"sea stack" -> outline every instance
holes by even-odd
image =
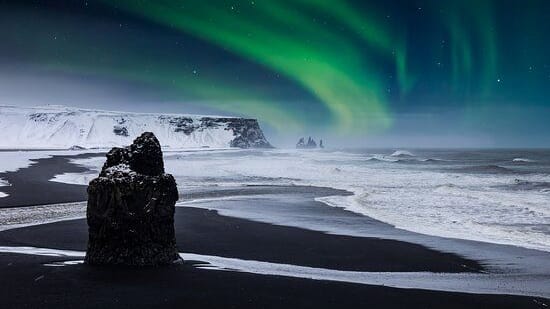
[[[317,144],[314,139],[313,139],[310,137],[309,136],[306,144],[304,137],[300,138],[296,146],[297,149],[310,149],[317,148]],[[322,145],[322,141],[321,140],[321,145]],[[320,146],[322,147],[324,146]]]
[[[88,188],[87,220],[89,228],[89,237],[85,263],[91,265],[159,266],[172,264],[182,261],[177,252],[174,225],[175,203],[178,199],[177,185],[173,176],[164,172],[164,163],[160,144],[153,133],[146,132],[134,140],[133,144],[124,148],[113,148],[107,155],[107,159],[98,178],[91,181]]]

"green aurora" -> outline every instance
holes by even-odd
[[[374,18],[365,18],[344,2],[299,0],[301,1],[242,1],[237,3],[224,1],[213,2],[195,1],[186,1],[184,5],[176,1],[147,1],[143,2],[125,1],[118,3],[121,7],[166,25],[199,37],[268,67],[297,82],[321,101],[331,113],[335,125],[344,131],[357,128],[387,128],[392,122],[388,112],[384,85],[379,79],[372,58],[368,54],[376,53],[380,55],[395,58],[397,73],[403,84],[407,84],[404,45],[396,39]],[[349,29],[345,37],[330,26],[317,20],[317,13]],[[353,35],[362,40],[373,50],[361,50]]]
[[[190,102],[216,110],[256,117],[279,131],[299,131],[309,127],[361,135],[380,133],[399,126],[399,115],[403,113],[437,111],[443,108],[456,110],[463,125],[481,121],[497,107],[547,107],[550,76],[550,44],[545,34],[550,30],[547,14],[549,5],[543,1],[528,1],[524,6],[512,1],[347,1],[325,0],[232,1],[105,0],[77,3],[68,1],[62,9],[52,1],[29,10],[27,0],[5,4],[0,25],[7,48],[0,55],[4,58],[16,54],[20,63],[47,71],[104,78],[132,83],[140,87],[158,89],[158,100]],[[196,40],[198,47],[189,52],[188,46],[175,46],[181,41]],[[23,22],[30,19],[40,21],[33,24]],[[103,28],[87,27],[100,23]]]

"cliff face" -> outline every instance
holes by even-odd
[[[178,148],[226,148],[230,147],[247,148],[271,148],[259,125],[257,120],[233,117],[222,117],[170,114],[151,114],[88,110],[55,106],[47,107],[36,108],[0,107],[0,148],[69,148],[75,146],[89,148],[104,148],[124,145],[129,143],[142,132],[147,131],[153,132],[161,142],[163,147]]]
[[[235,138],[230,142],[230,147],[245,148],[272,148],[272,147],[267,140],[264,135],[256,119],[252,119],[226,118],[222,120],[222,121],[227,123],[228,129],[232,130],[234,134]]]

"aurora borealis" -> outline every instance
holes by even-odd
[[[435,141],[460,136],[474,144],[549,146],[550,114],[550,2],[533,0],[523,1],[401,1],[276,0],[270,1],[131,0],[111,1],[23,1],[0,1],[0,18],[2,79],[15,83],[9,76],[15,74],[22,85],[32,75],[74,84],[90,84],[95,93],[103,92],[99,106],[138,111],[142,109],[185,113],[198,111],[255,117],[278,134],[290,136],[303,132],[347,137],[365,141],[408,135],[413,140],[424,140],[432,134]],[[0,86],[0,91],[5,92],[1,104],[8,104],[14,91]],[[58,93],[52,92],[37,97],[51,103],[56,102]],[[72,105],[93,105],[93,95],[88,95],[85,103],[76,102]],[[110,97],[108,91],[114,91],[118,95]]]

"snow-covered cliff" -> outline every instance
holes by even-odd
[[[80,109],[60,106],[50,106],[33,108],[6,106],[0,106],[0,148],[22,149],[27,148],[69,148],[75,146],[87,148],[105,148],[130,144],[132,140],[145,131],[153,132],[161,142],[163,147],[178,148],[201,148],[205,147],[216,148],[238,147],[243,148],[265,148],[271,146],[264,136],[257,120],[232,117],[223,117],[171,114],[134,113]]]

